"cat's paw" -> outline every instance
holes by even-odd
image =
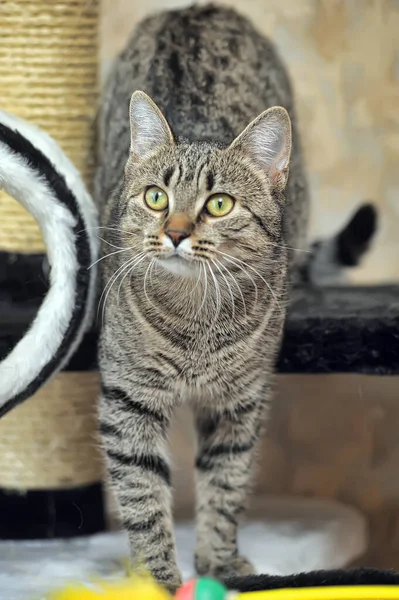
[[[182,582],[181,576],[178,570],[169,571],[171,570],[160,570],[152,573],[155,580],[171,594],[174,595],[178,588],[181,586]]]
[[[240,556],[236,556],[225,562],[225,564],[213,563],[209,557],[201,556],[197,555],[195,559],[195,566],[198,575],[213,577],[223,581],[234,576],[240,576],[251,575],[256,573],[255,569],[251,563],[244,557]]]
[[[195,556],[195,569],[198,576],[206,576],[210,574],[211,564],[209,557],[201,554],[196,553]]]

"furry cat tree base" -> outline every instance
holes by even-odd
[[[240,530],[240,546],[254,564],[257,572],[273,575],[271,582],[278,581],[281,576],[296,572],[307,570],[344,567],[363,554],[368,544],[368,533],[365,519],[358,511],[335,502],[312,499],[264,497],[264,519],[244,524]],[[93,578],[117,578],[123,575],[122,565],[129,553],[127,535],[118,531],[84,538],[78,538],[67,541],[63,540],[20,542],[0,542],[0,587],[7,600],[30,600],[34,598],[41,600],[50,589],[63,587],[68,581],[86,582]],[[193,523],[177,523],[176,530],[179,564],[184,580],[194,575],[193,562],[195,534]],[[254,585],[258,579],[250,578],[247,583]]]
[[[98,252],[98,240],[93,230],[97,224],[97,214],[92,200],[86,189],[78,172],[53,139],[42,131],[27,122],[0,110],[0,187],[22,204],[36,219],[42,231],[51,268],[49,290],[31,326],[22,338],[0,363],[0,415],[7,412],[37,391],[50,377],[64,366],[79,344],[85,332],[91,324],[96,290],[96,271],[88,268],[96,260]]]

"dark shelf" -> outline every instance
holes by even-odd
[[[286,323],[283,344],[277,367],[281,373],[358,373],[395,375],[399,373],[399,285],[379,286],[315,288],[307,286],[294,291]],[[0,359],[7,355],[30,325],[47,290],[45,258],[43,254],[17,254],[0,251]],[[67,370],[91,370],[96,368],[97,334],[94,330],[86,335],[80,347],[67,366]]]
[[[354,373],[395,375],[399,373],[399,285],[394,285],[380,286],[315,288],[304,288],[294,293],[286,324],[284,341],[277,369],[284,373]]]
[[[278,370],[283,373],[359,373],[392,375],[399,373],[399,285],[370,287],[342,287],[318,289],[306,288],[295,291],[286,324],[283,346],[278,363]],[[4,357],[23,335],[35,315],[40,302],[8,303],[0,298],[0,358]],[[78,351],[68,365],[67,370],[90,370],[96,368],[96,347],[97,335],[95,331],[90,331],[85,337]]]

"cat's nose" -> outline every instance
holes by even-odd
[[[190,234],[185,231],[173,230],[168,230],[164,233],[172,240],[172,242],[176,248],[183,240],[187,238]]]
[[[183,213],[176,213],[170,217],[165,225],[165,233],[171,240],[174,246],[177,247],[182,241],[190,236],[193,231],[194,227],[193,223],[189,217]]]

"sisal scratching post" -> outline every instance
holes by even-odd
[[[41,127],[57,141],[90,185],[93,172],[94,125],[97,97],[99,0],[0,0],[0,107]],[[42,238],[36,223],[17,202],[4,194],[0,194],[0,248],[9,250],[34,252],[44,250]]]
[[[63,372],[24,404],[20,405],[0,420],[0,515],[6,515],[5,519],[0,517],[0,538],[23,539],[66,537],[92,534],[104,528],[103,506],[100,486],[103,470],[96,425],[96,405],[98,394],[98,372]]]
[[[65,371],[33,397],[0,420],[0,537],[11,539],[65,537],[90,534],[104,528],[102,493],[102,469],[96,434],[95,404],[98,393],[98,377],[95,373]],[[54,138],[79,170],[89,187],[93,177],[95,120],[97,97],[99,0],[0,0],[0,108],[41,127]],[[13,199],[0,193],[0,249],[21,252],[39,252],[45,249],[38,227],[32,217]]]

